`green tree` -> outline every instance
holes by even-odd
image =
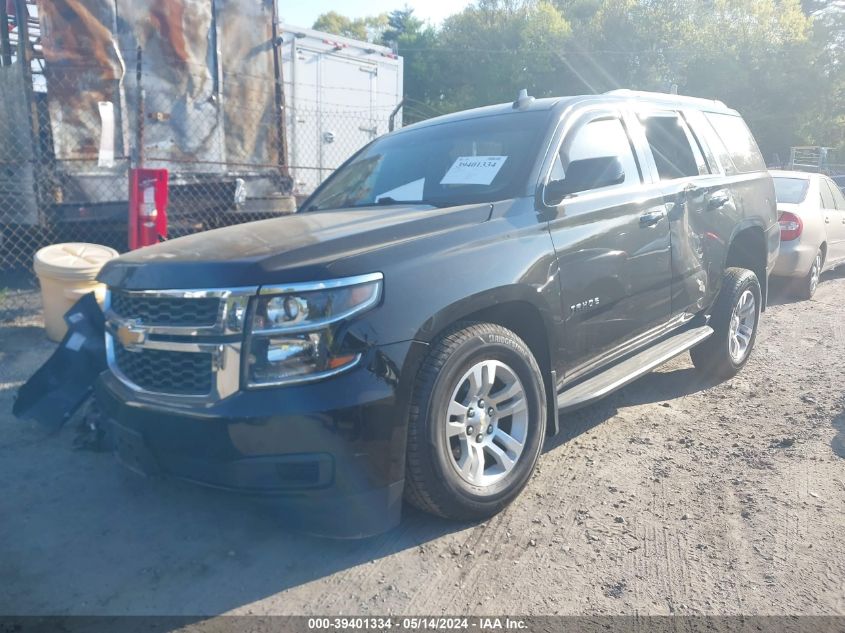
[[[322,14],[314,21],[313,28],[316,30],[361,40],[366,40],[367,34],[365,21],[358,19],[353,19],[330,10],[329,12]]]
[[[722,100],[741,111],[749,122],[766,156],[783,155],[791,144],[801,141],[802,119],[815,107],[813,95],[820,81],[811,40],[812,20],[804,14],[797,0],[623,0],[603,0],[602,5],[575,23],[576,30],[566,54],[569,92],[602,91],[619,87],[668,92],[676,85],[680,93]]]
[[[424,23],[413,15],[414,10],[407,5],[402,9],[398,9],[389,13],[387,17],[387,27],[382,35],[382,42],[388,45],[396,45],[401,37],[406,35],[411,36],[418,34]]]
[[[537,97],[552,94],[557,90],[556,71],[560,62],[560,54],[571,33],[570,25],[552,4],[543,0],[536,2],[522,2],[514,0],[480,0],[476,5],[471,5],[461,12],[446,19],[438,34],[436,50],[433,58],[438,69],[440,98],[438,108],[450,110],[512,100],[519,89],[526,88]]]
[[[383,14],[361,18],[350,18],[335,11],[330,11],[317,17],[312,27],[316,30],[364,41],[374,42],[379,41],[388,25],[388,14]]]
[[[831,146],[839,149],[837,161],[845,163],[845,6],[836,6],[836,2],[829,2],[827,7],[813,14],[813,24],[812,47],[815,52],[814,65],[821,82],[815,89],[814,107],[807,112],[800,132],[804,143]]]
[[[512,100],[521,87],[538,96],[601,92],[620,87],[667,92],[676,86],[682,94],[720,99],[744,114],[767,158],[787,155],[790,144],[821,144],[845,147],[845,15],[842,0],[478,0],[437,27],[420,23],[408,6],[376,18],[352,20],[331,12],[322,16],[314,28],[390,44],[404,58],[405,122],[414,121],[448,111]]]

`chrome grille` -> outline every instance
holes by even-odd
[[[258,287],[208,289],[124,290],[112,287],[108,290],[105,307],[107,360],[112,373],[138,396],[159,403],[189,398],[193,402],[214,402],[236,393],[240,387],[240,357],[243,338],[243,318],[250,300],[257,293]]]
[[[192,298],[173,296],[148,296],[112,290],[111,301],[111,309],[117,315],[125,319],[137,320],[144,325],[174,327],[209,327],[217,324],[221,301],[219,297]]]
[[[176,395],[207,395],[212,391],[213,379],[213,361],[211,353],[197,352],[182,352],[152,349],[142,349],[135,351],[128,351],[116,341],[114,351],[118,368],[123,375],[140,388],[153,392],[164,392]]]

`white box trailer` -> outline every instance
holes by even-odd
[[[294,182],[294,192],[300,200],[311,192],[335,169],[360,148],[389,130],[391,114],[396,128],[401,127],[401,112],[396,112],[403,98],[403,60],[386,47],[312,30],[282,24],[279,30],[282,38],[282,74],[284,83],[286,136],[290,172]]]

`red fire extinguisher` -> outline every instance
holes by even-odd
[[[129,206],[129,246],[132,250],[157,243],[166,239],[167,235],[168,173],[167,169],[149,169],[140,168],[130,169]]]
[[[7,32],[12,33],[17,27],[17,22],[16,9],[14,0],[6,0],[6,5],[5,9],[7,17]]]

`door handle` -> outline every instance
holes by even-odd
[[[644,214],[640,216],[639,222],[641,227],[650,227],[655,225],[659,223],[666,215],[666,211],[652,211]]]
[[[825,219],[825,223],[828,224],[830,223],[830,219],[829,216],[826,216]]]
[[[708,199],[707,204],[707,210],[715,210],[719,209],[723,207],[730,202],[730,196],[726,193],[718,193],[713,195]]]

